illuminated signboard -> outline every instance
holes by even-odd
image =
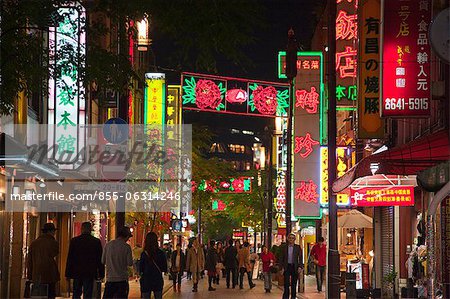
[[[84,147],[85,139],[85,131],[77,126],[85,124],[85,90],[80,75],[80,69],[84,67],[85,47],[86,42],[85,31],[85,8],[77,2],[70,2],[65,6],[58,7],[58,14],[62,16],[58,26],[49,28],[49,63],[54,65],[57,70],[53,76],[49,78],[48,119],[49,128],[48,133],[49,145],[57,144],[57,149],[49,153],[49,157],[62,169],[76,169],[83,161],[83,155],[78,155],[79,149]],[[67,56],[74,57],[74,59],[68,59]]]
[[[354,107],[357,99],[357,64],[358,54],[357,47],[358,25],[357,10],[358,0],[337,0],[336,33],[336,94],[337,106],[341,106]]]
[[[285,208],[286,206],[286,183],[285,176],[286,172],[281,170],[280,170],[277,175],[276,190],[276,198],[274,199],[274,203],[276,212],[276,216],[278,228],[285,228],[286,226]]]
[[[213,193],[252,193],[252,177],[239,177],[237,178],[233,178],[217,180],[203,180],[198,183],[193,181],[192,192],[196,190],[207,191]]]
[[[322,59],[322,54],[317,52],[299,52],[297,61],[299,61],[297,75],[295,79],[295,93],[293,145],[294,145],[293,154],[293,182],[294,216],[302,218],[317,218],[321,217],[319,200],[320,194],[320,171],[318,164],[320,161],[320,146],[323,141],[322,134],[322,118],[323,110],[322,94],[323,90],[322,82],[323,78]]]
[[[287,116],[287,112],[289,95],[289,89],[287,84],[271,82],[249,80],[245,79],[214,76],[209,75],[182,73],[182,101],[183,109],[231,114],[250,115],[265,117]]]
[[[328,148],[323,146],[320,150],[321,150],[320,170],[320,205],[324,207],[328,206]],[[345,147],[338,147],[336,150],[336,157],[337,177],[340,177],[346,173],[346,171],[352,167],[354,163],[355,153],[354,149]],[[346,206],[350,205],[350,201],[349,194],[341,193],[337,195],[336,202],[338,206]]]
[[[380,77],[381,62],[380,57],[381,50],[380,45],[380,15],[381,13],[380,0],[360,0],[359,4],[361,13],[359,22],[360,42],[359,55],[362,62],[359,69],[359,81],[360,91],[358,97],[358,138],[363,139],[384,138],[384,122],[380,115],[380,86],[381,82]]]
[[[382,116],[393,117],[400,117],[419,116],[426,117],[430,115],[431,77],[430,67],[431,57],[428,35],[428,29],[431,19],[431,0],[409,1],[391,0],[385,2],[384,7],[383,58],[383,65]]]
[[[400,186],[378,187],[372,187],[365,187],[357,189],[353,188],[350,189],[351,205],[359,207],[389,206],[414,206],[414,186]]]
[[[213,200],[212,205],[212,210],[215,211],[224,211],[226,209],[226,205],[223,201],[219,200]]]
[[[165,107],[166,93],[165,74],[161,73],[146,73],[145,76],[146,84],[144,94],[144,124],[165,124]]]

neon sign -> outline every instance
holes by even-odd
[[[318,108],[320,95],[316,92],[316,88],[312,86],[309,93],[307,90],[301,89],[303,90],[296,90],[296,100],[295,107],[300,107],[306,110],[308,113],[313,114],[318,112]]]
[[[161,73],[146,73],[145,76],[146,80],[146,84],[144,92],[144,124],[160,124],[160,125],[165,123],[165,100],[166,102],[165,93],[166,93],[165,74]]]
[[[336,97],[338,106],[355,106],[355,102],[357,98],[356,80],[357,76],[357,59],[358,54],[357,47],[358,27],[357,0],[349,0],[345,1],[337,1],[338,13],[336,17],[336,62],[337,80]]]
[[[357,189],[351,187],[350,192],[352,205],[360,207],[387,206],[414,206],[414,186],[399,186],[379,187],[373,186],[371,187],[365,187]]]
[[[199,183],[192,181],[192,192],[195,192],[197,190],[209,192],[214,193],[252,193],[252,177],[237,177],[239,178],[234,178],[218,180],[201,180]]]
[[[309,182],[304,182],[304,181],[300,183],[300,186],[295,189],[295,199],[298,200],[304,201],[307,203],[317,203],[318,201],[319,195],[317,191],[318,186],[311,180],[307,181]]]
[[[85,8],[78,2],[74,1],[58,8],[58,13],[61,17],[57,27],[49,27],[49,64],[55,64],[58,70],[49,80],[48,117],[48,123],[55,126],[49,126],[48,136],[50,145],[56,144],[58,150],[49,152],[49,158],[56,162],[59,168],[66,169],[75,169],[83,162],[83,155],[75,155],[74,160],[68,161],[69,157],[79,149],[84,147],[85,139],[85,133],[84,129],[79,129],[78,125],[85,125],[85,89],[80,76],[81,70],[84,66],[85,62],[85,45],[86,41],[85,32]],[[67,55],[76,58],[72,59],[67,59]]]
[[[289,88],[287,84],[278,83],[272,82],[258,81],[236,78],[222,77],[209,75],[186,73],[182,73],[182,101],[183,109],[231,114],[246,115],[253,115],[267,117],[287,116],[287,112],[289,95]]]
[[[313,151],[313,150],[312,146],[321,144],[317,141],[312,139],[310,133],[307,133],[305,137],[300,137],[296,136],[295,139],[295,146],[294,153],[299,153],[299,155],[303,158],[305,158],[309,156]],[[304,152],[301,151],[304,149]]]

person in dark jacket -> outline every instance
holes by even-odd
[[[90,222],[83,222],[81,228],[81,235],[71,239],[66,264],[66,269],[65,276],[70,279],[73,279],[73,299],[81,298],[82,293],[84,298],[92,298],[94,280],[99,279],[103,279],[105,275],[104,266],[101,262],[102,252],[102,246],[100,240],[91,235],[92,225]]]
[[[42,229],[42,234],[30,244],[28,255],[28,263],[27,265],[28,269],[27,276],[28,274],[28,279],[37,284],[44,284],[48,286],[48,298],[56,298],[56,284],[60,279],[60,275],[55,258],[59,253],[59,245],[55,238],[56,231],[57,229],[53,223],[45,223]]]
[[[179,291],[177,292],[181,292],[181,279],[183,274],[183,270],[185,267],[185,255],[181,249],[181,244],[177,243],[176,250],[172,252],[171,261],[171,272],[173,280],[173,286],[174,292]],[[177,287],[177,283],[178,285],[178,290]]]
[[[158,248],[158,238],[155,232],[149,232],[145,239],[144,251],[141,255],[140,264],[140,268],[141,274],[140,283],[142,298],[146,299],[150,299],[152,291],[154,294],[154,299],[161,299],[164,283],[163,274],[168,271],[166,254],[162,250]]]
[[[226,271],[226,284],[228,289],[230,286],[230,277],[232,277],[232,285],[233,289],[236,287],[237,281],[236,273],[237,269],[237,251],[236,247],[233,246],[233,241],[231,238],[229,241],[229,246],[225,249],[224,258],[224,264]]]
[[[212,287],[212,283],[214,279],[215,281],[216,275],[216,267],[218,259],[218,258],[215,246],[215,242],[216,241],[212,240],[210,242],[210,246],[207,252],[205,264],[205,268],[208,272],[208,282],[209,286],[208,291],[215,291],[216,289]]]
[[[296,292],[297,282],[299,275],[300,270],[303,269],[303,265],[302,250],[299,245],[295,244],[296,236],[293,232],[288,237],[288,243],[282,247],[282,252],[280,260],[280,264],[283,268],[284,282],[284,288],[283,299],[296,298]]]

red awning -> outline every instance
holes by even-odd
[[[417,139],[406,144],[380,153],[372,155],[363,159],[353,167],[344,175],[338,179],[333,184],[333,192],[339,192],[351,185],[354,180],[361,177],[370,176],[374,174],[395,175],[415,175],[420,171],[446,161],[450,159],[450,147],[448,133],[447,131],[441,131],[436,133]],[[378,167],[375,173],[371,172]]]

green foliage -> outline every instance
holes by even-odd
[[[126,42],[118,43],[127,40],[128,34],[136,30],[125,25],[127,20],[141,18],[147,13],[149,17],[152,34],[166,34],[175,45],[173,53],[167,53],[174,60],[172,67],[180,70],[187,67],[198,71],[217,72],[216,56],[221,55],[238,65],[250,65],[250,59],[243,54],[242,48],[254,42],[253,33],[261,24],[261,13],[255,0],[245,1],[228,1],[220,0],[198,1],[169,1],[155,0],[151,1],[133,0],[97,0],[85,2],[89,17],[89,22],[83,30],[87,35],[86,63],[78,68],[79,76],[86,86],[94,81],[99,87],[98,97],[101,103],[107,98],[106,91],[126,92],[131,78],[142,81],[144,70],[133,71],[129,60]],[[48,78],[61,71],[60,67],[49,63],[49,53],[46,38],[49,27],[54,27],[64,18],[64,14],[59,13],[57,8],[70,2],[66,0],[1,0],[0,5],[1,21],[0,25],[1,47],[0,58],[1,82],[0,115],[13,113],[15,99],[20,91],[26,91],[28,98],[34,94],[45,95],[48,89]],[[67,50],[60,53],[62,60],[73,62],[81,59]],[[110,43],[106,49],[98,40],[108,40]],[[114,32],[119,33],[116,40]],[[120,47],[120,54],[116,51]]]

